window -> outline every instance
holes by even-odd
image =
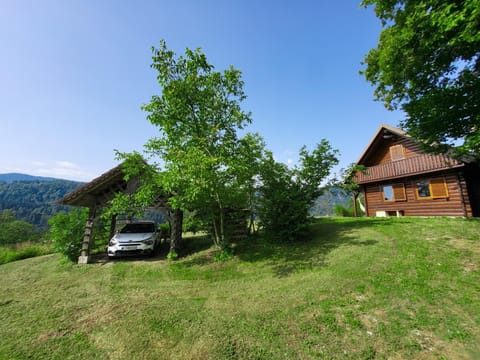
[[[416,182],[416,193],[418,199],[431,199],[444,198],[448,198],[448,191],[446,183],[444,178],[438,178],[436,179],[424,180]]]
[[[388,185],[383,187],[383,197],[384,201],[394,201],[393,188],[391,185]]]
[[[405,188],[403,183],[399,184],[397,184],[387,185],[383,186],[382,190],[383,196],[383,200],[386,201],[405,201],[406,199],[406,195]]]
[[[393,161],[404,159],[404,147],[401,145],[395,145],[390,147],[390,153],[392,162]]]
[[[416,183],[416,189],[418,198],[429,198],[431,197],[430,188],[430,182],[428,181],[421,181]]]

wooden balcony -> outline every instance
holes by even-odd
[[[464,166],[465,165],[461,162],[444,155],[438,154],[422,154],[422,155],[373,166],[367,168],[367,169],[364,173],[358,172],[355,178],[355,181],[360,184],[386,180],[410,176],[438,171],[447,170]]]

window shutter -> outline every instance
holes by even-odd
[[[404,158],[404,149],[402,145],[395,145],[390,147],[391,160],[393,161],[400,160]]]
[[[405,188],[403,183],[399,183],[401,184],[393,184],[393,189],[394,197],[395,201],[405,201],[406,199],[406,195]]]
[[[431,179],[430,181],[431,195],[433,199],[438,198],[448,198],[448,192],[445,180],[444,178],[439,178],[435,179]]]

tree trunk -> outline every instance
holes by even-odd
[[[182,237],[183,216],[183,212],[179,209],[175,209],[174,211],[173,209],[173,216],[171,224],[170,250],[170,254],[176,253],[176,249],[181,245]]]

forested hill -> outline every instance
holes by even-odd
[[[36,179],[34,176],[32,181],[27,180],[6,182],[1,179],[5,179],[5,175],[12,175],[10,174],[0,174],[0,211],[8,209],[13,210],[18,220],[23,220],[33,224],[44,230],[48,227],[48,219],[59,211],[69,209],[65,206],[56,205],[55,201],[61,198],[69,192],[79,187],[82,183],[73,181],[54,179],[46,180],[47,178]],[[28,179],[28,176],[23,175],[23,179]]]
[[[26,174],[18,173],[7,173],[3,174],[0,174],[0,182],[6,182],[8,183],[20,181],[36,181],[38,182],[60,180],[55,178],[38,176],[34,176]]]

